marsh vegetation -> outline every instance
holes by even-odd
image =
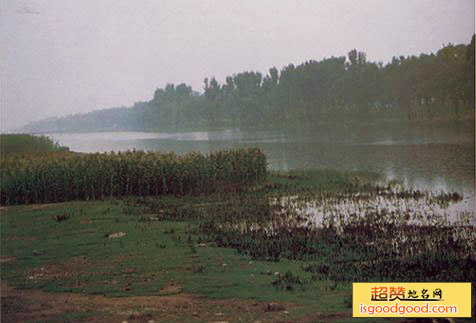
[[[361,174],[348,174],[339,176],[331,176],[325,171],[287,175],[272,175],[270,180],[261,186],[245,191],[228,195],[216,194],[205,197],[198,201],[173,198],[138,200],[139,210],[148,216],[138,215],[143,221],[164,220],[195,221],[204,241],[213,241],[219,246],[230,247],[255,259],[270,261],[286,259],[307,261],[305,270],[314,273],[313,278],[336,281],[417,281],[442,280],[459,281],[476,278],[476,232],[474,228],[474,212],[470,210],[455,214],[441,212],[461,200],[462,196],[457,193],[430,194],[426,192],[404,189],[393,183],[382,186],[371,182]],[[311,177],[322,179],[312,187]],[[450,219],[451,215],[459,219]]]
[[[104,199],[106,197],[135,195],[140,196],[156,196],[169,194],[178,195],[208,193],[216,190],[231,189],[238,186],[262,181],[266,176],[266,158],[259,149],[227,150],[213,152],[209,154],[191,153],[181,156],[171,153],[129,151],[124,153],[86,154],[58,154],[7,156],[2,159],[1,188],[1,203],[5,205],[20,204],[58,202],[74,200]]]
[[[51,152],[68,151],[68,147],[62,146],[51,138],[47,136],[36,136],[28,134],[0,134],[0,150],[2,156],[13,154],[47,153]]]
[[[70,291],[114,296],[139,295],[160,295],[173,286],[181,286],[174,293],[185,291],[223,298],[236,297],[293,303],[278,307],[288,309],[298,306],[289,317],[302,317],[320,308],[328,312],[330,307],[344,317],[349,313],[351,281],[476,281],[476,236],[474,210],[453,208],[461,204],[464,197],[456,192],[430,192],[406,188],[397,181],[388,181],[377,173],[355,171],[309,170],[281,172],[266,170],[266,156],[258,149],[216,151],[209,154],[192,153],[183,155],[137,152],[95,154],[58,153],[2,157],[2,239],[2,259],[15,259],[2,265],[2,276],[19,286],[56,291]],[[45,205],[37,203],[93,199],[97,201],[60,203]],[[39,221],[39,226],[31,226],[31,221]],[[322,300],[319,295],[327,295],[328,301]]]

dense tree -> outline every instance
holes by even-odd
[[[25,131],[48,131],[147,130],[152,131],[190,128],[251,127],[280,127],[333,124],[340,123],[376,123],[384,121],[409,122],[443,122],[474,119],[475,87],[474,79],[475,63],[475,36],[468,45],[446,45],[435,54],[415,56],[395,56],[389,64],[369,62],[365,53],[354,49],[346,56],[326,58],[320,61],[310,60],[297,66],[290,64],[279,70],[275,67],[270,68],[267,75],[252,71],[247,71],[227,77],[222,85],[213,77],[204,79],[204,91],[203,96],[185,84],[167,84],[165,88],[156,90],[151,101],[137,103],[131,108],[117,108],[60,118],[49,119],[27,125]]]

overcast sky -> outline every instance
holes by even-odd
[[[388,62],[394,56],[435,52],[445,43],[468,44],[475,29],[475,0],[221,0],[6,0],[0,0],[1,127],[3,131],[46,117],[76,113],[117,106],[131,106],[134,102],[150,100],[156,88],[163,87],[168,83],[188,83],[196,90],[202,91],[204,77],[214,76],[222,83],[225,76],[248,70],[261,71],[264,75],[271,66],[280,68],[290,63],[298,64],[310,59],[320,60],[325,57],[344,55],[353,48],[366,52],[368,60]]]

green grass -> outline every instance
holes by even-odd
[[[260,301],[276,301],[296,303],[301,305],[292,315],[302,315],[317,312],[350,312],[346,302],[351,292],[351,284],[340,285],[334,290],[330,281],[320,281],[297,286],[291,291],[279,290],[271,283],[279,277],[275,273],[291,272],[303,280],[310,281],[310,275],[302,270],[302,262],[285,260],[278,262],[253,261],[250,257],[239,255],[232,249],[216,247],[213,243],[203,246],[199,244],[200,234],[196,233],[189,223],[164,221],[139,222],[137,216],[124,213],[120,202],[113,200],[102,202],[76,202],[56,204],[47,207],[23,206],[10,207],[2,212],[2,237],[1,256],[18,256],[17,262],[2,263],[2,278],[21,288],[37,288],[51,292],[75,292],[110,296],[163,295],[162,288],[172,283],[183,286],[184,291],[215,298],[252,298]],[[111,239],[105,236],[115,232],[126,232],[126,237]],[[66,213],[70,215],[66,221],[57,222],[54,217]]]
[[[350,317],[352,285],[347,279],[331,280],[334,275],[319,275],[317,271],[309,270],[309,265],[329,265],[332,270],[332,257],[347,260],[352,265],[353,253],[338,255],[338,250],[329,257],[323,249],[336,247],[319,240],[321,259],[317,254],[293,259],[284,253],[271,261],[258,260],[248,256],[254,247],[237,237],[238,244],[229,244],[230,248],[218,247],[214,234],[222,235],[229,234],[225,228],[207,232],[202,225],[208,221],[223,223],[238,221],[265,221],[273,217],[266,197],[313,192],[328,194],[332,198],[332,192],[350,192],[371,191],[373,182],[378,179],[377,175],[360,173],[343,174],[331,171],[272,173],[266,182],[240,192],[181,197],[167,196],[156,198],[142,197],[83,202],[69,202],[45,205],[8,206],[2,209],[1,222],[1,257],[18,256],[16,261],[2,263],[2,278],[17,287],[27,289],[36,288],[51,292],[69,292],[120,297],[146,295],[170,295],[178,292],[164,287],[181,285],[183,291],[216,299],[240,298],[268,302],[275,301],[296,305],[286,307],[290,313],[286,318],[291,320],[323,313],[349,315],[343,321]],[[263,251],[271,239],[265,237],[264,241],[256,240],[255,247]],[[276,243],[289,248],[292,240],[282,240],[278,237]],[[120,232],[127,233],[124,237],[111,239],[108,235]],[[300,239],[297,230],[294,239]]]
[[[17,154],[24,153],[22,154],[31,153],[44,153],[62,151],[67,151],[70,149],[67,147],[61,146],[57,143],[53,141],[50,137],[44,136],[37,136],[26,134],[0,134],[0,147],[1,155],[6,155],[15,153]]]
[[[287,172],[272,171],[268,174],[270,179],[275,185],[283,186],[295,191],[309,190],[331,192],[348,192],[367,191],[372,188],[376,182],[383,180],[383,177],[378,173],[358,171],[342,172],[334,170],[324,169],[320,170],[312,169],[304,169],[300,170],[294,170]]]

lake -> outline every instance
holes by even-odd
[[[474,124],[466,124],[456,126],[436,127],[408,126],[404,128],[393,126],[379,127],[329,127],[325,129],[300,129],[292,131],[266,130],[253,131],[227,130],[185,132],[115,132],[60,134],[49,134],[58,142],[76,152],[95,152],[122,151],[131,149],[151,151],[174,151],[180,154],[190,151],[206,152],[219,149],[253,146],[259,147],[266,153],[270,169],[283,170],[310,168],[330,168],[344,171],[353,170],[376,171],[391,179],[402,180],[406,187],[436,191],[457,191],[468,197],[474,197],[475,169]]]

